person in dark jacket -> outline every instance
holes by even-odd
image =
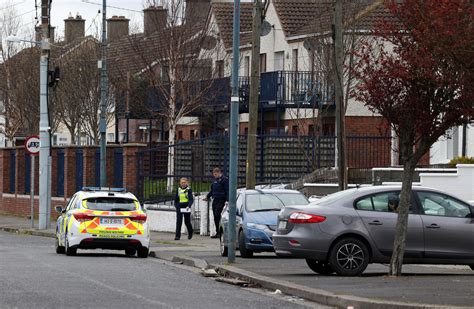
[[[189,186],[187,178],[180,178],[180,184],[177,190],[174,202],[175,202],[176,212],[177,218],[176,225],[175,240],[179,240],[181,235],[181,231],[183,216],[188,233],[188,239],[191,239],[193,235],[193,230],[191,222],[191,207],[194,201],[194,200],[191,188]]]
[[[204,201],[208,201],[211,197],[213,199],[212,203],[212,207],[214,218],[215,225],[216,229],[216,234],[210,238],[219,238],[219,226],[221,215],[225,205],[228,201],[228,196],[229,188],[228,179],[222,174],[222,170],[219,168],[214,168],[213,171],[214,181],[212,182],[210,191],[207,195]]]

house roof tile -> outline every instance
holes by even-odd
[[[223,40],[224,46],[226,49],[230,49],[232,47],[233,33],[233,2],[211,2],[211,8],[216,20],[217,25],[219,30],[221,39]],[[252,19],[252,3],[242,2],[240,5],[240,45],[248,45],[251,41]]]

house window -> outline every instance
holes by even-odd
[[[249,56],[245,56],[244,61],[244,76],[250,76],[250,58]]]
[[[247,126],[246,128],[245,126],[244,131],[244,135],[248,135],[248,131],[249,131]]]
[[[281,52],[275,52],[274,55],[274,71],[283,71],[284,69],[284,53],[283,51]]]
[[[314,125],[309,125],[308,128],[308,135],[310,136],[315,135]]]
[[[216,74],[218,78],[223,78],[224,76],[224,62],[223,60],[220,60],[216,61]]]
[[[293,49],[292,52],[292,70],[296,72],[298,71],[298,49]]]
[[[195,138],[195,130],[190,130],[190,140],[194,140]]]
[[[181,130],[179,131],[178,132],[178,140],[183,140],[183,131]]]
[[[298,136],[298,127],[297,125],[293,125],[292,128],[292,135],[296,136],[297,134]]]
[[[169,67],[167,66],[163,66],[161,70],[161,80],[164,82],[168,82],[169,80]]]
[[[262,53],[264,54],[260,54],[260,72],[263,73],[267,71],[267,60],[266,53]]]
[[[114,136],[115,138],[114,133],[108,133],[107,136],[107,142],[109,143],[113,143],[115,141],[114,138]]]

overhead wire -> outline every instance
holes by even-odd
[[[127,8],[114,6],[110,5],[106,5],[106,7],[111,8],[117,9],[120,10],[128,11],[142,13],[143,15],[143,11],[136,10]],[[89,4],[102,6],[102,3],[93,2],[88,0],[82,0],[83,3],[85,3]]]

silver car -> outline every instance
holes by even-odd
[[[392,254],[397,216],[397,209],[401,186],[373,186],[346,190],[330,195],[305,207],[295,206],[286,207],[279,213],[277,230],[272,237],[276,255],[305,258],[308,265],[313,271],[322,274],[336,273],[340,275],[352,276],[359,275],[364,271],[369,263],[389,263]],[[431,264],[453,264],[468,265],[474,270],[474,206],[438,190],[422,187],[413,187],[408,226],[404,263]]]

